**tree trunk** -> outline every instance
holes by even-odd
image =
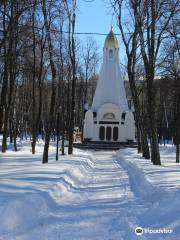
[[[9,130],[10,144],[14,143],[13,142],[13,127],[12,124],[13,126],[12,120],[13,122],[13,115],[11,110],[9,120]]]
[[[2,152],[5,153],[7,149],[7,143],[8,129],[8,121],[9,109],[7,106],[5,109],[4,124],[3,132],[2,147]]]
[[[14,122],[12,127],[13,129],[13,139],[14,147],[14,151],[17,152],[17,126],[14,126],[14,124],[17,124],[15,123]]]
[[[133,102],[135,109],[135,116],[137,128],[138,128],[140,133],[139,139],[139,141],[141,137],[141,144],[143,157],[147,158],[145,159],[150,159],[150,155],[148,143],[147,138],[147,134],[145,130],[144,123],[141,115],[140,106],[137,90],[135,83],[135,80],[133,74],[130,69],[130,67],[129,66],[128,72],[129,80],[132,96]],[[130,66],[131,64],[129,63],[128,65]]]
[[[41,119],[42,107],[42,92],[43,82],[42,78],[43,62],[44,54],[45,40],[44,43],[42,43],[43,39],[41,41],[41,53],[40,66],[40,70],[38,78],[38,86],[39,100],[39,104],[37,116],[35,120],[35,125],[33,130],[33,134],[32,149],[32,153],[35,154],[35,150],[37,138],[37,136],[39,132],[40,123]]]
[[[58,161],[58,157],[59,143],[59,127],[60,115],[59,117],[60,114],[58,109],[57,118],[57,122],[56,126],[57,124],[56,129],[57,134],[56,145],[56,161]]]
[[[180,161],[180,145],[178,144],[176,144],[176,163],[179,163]]]
[[[73,152],[73,142],[74,124],[75,106],[75,97],[76,79],[76,68],[75,51],[75,42],[74,38],[75,20],[75,14],[73,14],[72,25],[72,33],[71,37],[72,41],[72,47],[70,55],[71,59],[72,69],[72,73],[73,77],[72,82],[71,102],[71,114],[69,130],[69,141],[68,154],[72,154]]]
[[[45,136],[45,142],[43,156],[43,163],[47,163],[48,161],[48,153],[49,149],[50,137],[52,129],[52,125],[53,121],[55,104],[56,92],[56,88],[55,84],[56,78],[56,68],[53,59],[53,48],[51,40],[50,27],[48,20],[45,0],[43,0],[42,3],[42,9],[44,17],[44,21],[46,30],[48,46],[49,56],[51,70],[52,78],[51,88],[52,90],[51,96],[50,109],[48,122],[46,131]]]
[[[136,130],[137,138],[138,150],[137,148],[138,152],[138,153],[142,153],[142,146],[141,135],[139,126],[137,124],[137,120],[135,117],[136,126]]]
[[[4,39],[3,43],[4,47],[3,49],[4,53],[4,68],[3,77],[1,93],[0,106],[0,133],[1,131],[3,126],[4,110],[7,103],[6,96],[7,98],[8,82],[8,65],[7,56],[7,52],[6,33],[5,35],[6,29],[6,2],[4,2],[4,6],[3,21],[3,25]]]
[[[151,142],[151,161],[152,161],[154,165],[161,165],[160,156],[158,139],[156,122],[155,109],[156,109],[155,98],[154,94],[152,93],[153,87],[153,83],[154,77],[149,75],[151,77],[146,81],[148,81],[147,94],[148,101],[147,102],[148,113],[149,123],[150,134]]]
[[[35,18],[36,4],[36,0],[34,3],[33,9],[32,20],[32,24],[33,42],[33,66],[32,83],[32,154],[35,154],[35,149],[37,133],[36,124],[35,107],[35,87],[36,69],[36,44],[35,27]]]
[[[48,132],[45,133],[45,142],[43,154],[43,159],[42,163],[48,163],[48,159],[49,145],[51,132],[49,129]]]
[[[65,109],[64,96],[62,96],[63,100],[62,98],[62,147],[61,145],[62,151],[62,155],[64,155],[65,154],[64,149],[65,134]]]

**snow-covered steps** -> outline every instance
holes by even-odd
[[[128,147],[129,148],[136,148],[137,146],[137,144],[135,143],[123,143],[113,142],[115,143],[111,142],[88,142],[86,143],[74,143],[74,147],[81,149],[88,150],[88,149],[91,150],[116,150],[123,149]]]

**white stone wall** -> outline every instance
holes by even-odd
[[[131,140],[135,141],[135,126],[133,113],[129,112],[126,112],[125,120],[122,119],[122,115],[123,111],[120,110],[117,105],[111,104],[105,104],[101,107],[100,107],[97,113],[97,117],[93,119],[93,112],[89,110],[86,114],[84,128],[84,139],[89,138],[87,139],[91,139],[91,141],[101,141],[99,137],[99,130],[100,126],[104,126],[106,130],[108,126],[112,128],[111,139],[111,141],[115,142],[126,142],[127,140]],[[113,128],[117,126],[119,130],[118,137],[117,141],[113,141]],[[115,119],[104,119],[103,116],[108,113],[112,113],[115,117]],[[119,124],[101,124],[98,122],[119,122]],[[97,121],[97,124],[93,123]],[[105,141],[107,141],[105,136]],[[124,124],[120,123],[124,122]]]

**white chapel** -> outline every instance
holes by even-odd
[[[133,112],[129,109],[125,91],[124,83],[122,79],[119,62],[119,48],[118,41],[112,29],[108,35],[107,35],[104,46],[103,53],[103,60],[95,93],[93,100],[92,106],[85,114],[84,126],[83,135],[83,140],[91,142],[123,142],[123,143],[131,141],[134,142],[135,140],[135,125]]]

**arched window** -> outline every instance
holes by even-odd
[[[113,50],[111,48],[109,51],[109,58],[113,58]]]
[[[121,117],[123,121],[124,120],[125,120],[126,113],[124,112],[123,112]]]
[[[99,137],[101,141],[102,139],[102,142],[105,138],[105,129],[102,125],[99,129]]]
[[[96,112],[93,112],[93,118],[96,118],[97,114]]]
[[[105,115],[104,113],[103,119],[106,120],[115,120],[115,115],[112,113],[106,113]]]
[[[106,130],[106,140],[111,140],[111,127],[107,127]]]
[[[113,140],[116,141],[118,140],[118,127],[114,127],[113,130]]]

